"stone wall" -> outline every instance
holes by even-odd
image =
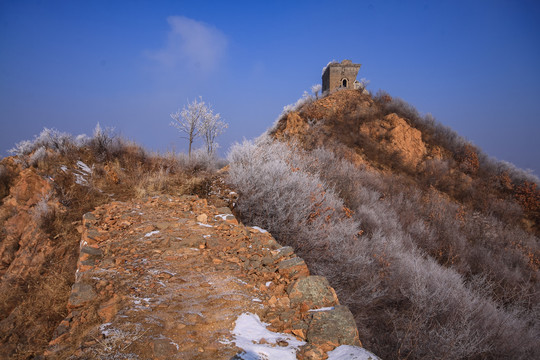
[[[269,338],[248,345],[265,351],[294,353],[298,359],[325,359],[329,351],[352,351],[370,354],[361,347],[353,315],[347,307],[340,305],[335,292],[324,277],[310,275],[304,260],[296,256],[292,248],[282,246],[265,230],[240,224],[227,207],[216,207],[194,196],[162,196],[126,202],[112,202],[84,215],[81,245],[76,277],[68,304],[69,314],[57,329],[45,356],[49,358],[107,358],[111,355],[149,359],[240,359],[249,351],[236,332],[239,319],[246,317],[256,318],[269,334],[279,339],[275,343]]]

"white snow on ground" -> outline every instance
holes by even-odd
[[[77,167],[82,171],[87,173],[88,174],[92,173],[92,171],[90,167],[83,162],[79,160],[78,162],[77,160]]]
[[[232,215],[230,214],[219,214],[214,216],[216,217],[214,218],[219,218],[224,221],[228,220],[227,219],[227,217],[231,216],[232,218]]]
[[[197,222],[198,225],[206,227],[214,227],[212,225],[206,224],[199,222]]]
[[[306,343],[298,340],[294,337],[286,334],[272,332],[266,329],[267,324],[260,321],[260,319],[256,314],[244,313],[239,316],[236,322],[236,325],[233,331],[235,345],[245,351],[241,354],[237,355],[238,359],[251,360],[295,360],[297,349]]]
[[[75,176],[75,182],[80,185],[87,186],[88,184],[87,176],[92,174],[92,171],[90,167],[80,160],[76,163],[79,170],[75,170],[73,173]]]
[[[84,186],[88,185],[88,180],[84,177],[85,176],[77,173],[74,173],[75,177],[75,182],[80,185]]]
[[[380,360],[380,358],[368,351],[363,348],[355,346],[346,345],[342,345],[327,353],[329,357],[328,356],[328,360]]]
[[[152,231],[145,234],[145,237],[149,237],[160,232],[159,230],[154,230],[156,231]]]
[[[252,228],[257,230],[262,233],[267,233],[268,231],[261,228],[257,226],[252,226]]]
[[[61,165],[63,166],[60,166],[60,169],[65,173],[67,173],[68,169],[65,165]]]
[[[313,309],[307,310],[310,312],[314,312],[327,311],[334,310],[334,307],[324,307],[322,308],[317,309]]]

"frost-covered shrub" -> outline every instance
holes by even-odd
[[[32,217],[35,222],[41,225],[47,218],[52,211],[49,205],[49,201],[53,193],[48,193],[43,196],[30,211]]]
[[[59,153],[64,154],[68,151],[73,144],[73,139],[70,134],[53,129],[44,128],[43,130],[35,140],[35,146],[43,147],[54,151]]]
[[[114,129],[108,127],[103,129],[98,122],[93,132],[93,137],[88,140],[87,143],[91,150],[93,151],[94,155],[99,162],[104,161],[112,156],[120,154],[124,149],[124,144],[121,139],[114,134]]]
[[[534,246],[534,240],[496,226],[481,237],[472,229],[467,229],[459,218],[461,208],[447,200],[409,188],[398,178],[389,177],[359,168],[322,149],[309,152],[263,137],[256,142],[246,142],[233,146],[229,155],[230,167],[229,180],[239,191],[237,209],[245,223],[266,227],[283,245],[291,245],[306,260],[312,273],[326,276],[338,293],[341,302],[349,306],[355,315],[362,341],[383,358],[443,358],[447,359],[508,358],[526,359],[538,357],[538,311],[530,302],[523,304],[497,294],[498,290],[512,296],[508,289],[497,290],[496,280],[487,279],[482,282],[470,270],[474,264],[485,266],[481,272],[508,282],[512,277],[525,293],[517,295],[529,300],[536,292],[534,286],[527,290],[528,283],[521,276],[529,274],[521,269],[516,273],[516,264],[526,265],[519,252],[505,250],[511,257],[502,261],[503,252],[491,243],[509,243],[510,238],[519,239],[524,246]],[[466,258],[471,249],[482,256],[481,261]],[[469,285],[467,278],[476,280]]]
[[[20,157],[26,155],[30,153],[34,150],[35,146],[33,141],[29,140],[24,140],[17,143],[16,143],[15,147],[8,150],[8,152],[15,156],[19,156]]]
[[[273,143],[267,138],[262,138],[257,145],[248,141],[233,145],[228,157],[231,164],[229,179],[241,192],[241,199],[237,204],[237,209],[248,222],[267,228],[279,237],[295,236],[289,239],[298,248],[302,248],[306,253],[322,247],[333,246],[348,238],[354,238],[358,231],[358,224],[343,214],[348,211],[340,198],[317,177],[299,169],[297,160],[285,143]]]
[[[44,128],[39,135],[34,137],[34,140],[24,140],[16,144],[15,147],[9,150],[10,153],[16,156],[22,157],[42,148],[44,149],[48,149],[61,154],[66,154],[74,144],[72,136],[67,133],[61,132],[55,129]]]
[[[214,153],[209,154],[207,150],[202,148],[196,150],[192,152],[191,157],[189,155],[182,153],[176,155],[176,158],[179,164],[180,168],[189,171],[213,171],[218,169],[226,165],[222,159],[221,159]]]
[[[76,146],[80,148],[83,147],[87,146],[90,140],[90,138],[85,134],[81,134],[76,136],[74,142]]]
[[[30,166],[36,166],[41,162],[45,160],[46,160],[47,156],[48,156],[46,148],[43,146],[41,146],[30,155],[29,161],[28,161]]]

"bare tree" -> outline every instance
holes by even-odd
[[[177,112],[170,114],[173,121],[171,121],[170,125],[176,128],[185,135],[181,135],[181,137],[188,139],[189,145],[188,155],[191,157],[191,150],[193,142],[200,134],[209,122],[216,121],[221,116],[218,114],[214,114],[211,106],[206,104],[200,96],[198,101],[197,99],[183,107],[182,111],[178,110]]]
[[[220,120],[220,115],[219,113],[205,119],[205,121],[201,124],[201,128],[200,130],[204,138],[206,144],[207,152],[209,155],[213,154],[217,146],[216,138],[223,133],[228,126],[228,124]]]

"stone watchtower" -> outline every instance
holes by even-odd
[[[335,90],[336,88],[358,89],[360,84],[356,79],[359,70],[362,64],[354,64],[349,60],[343,60],[341,63],[333,62],[327,65],[322,74],[322,92]]]

